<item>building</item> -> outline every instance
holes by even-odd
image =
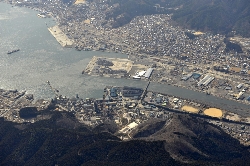
[[[111,88],[110,91],[110,96],[113,97],[117,97],[118,95],[117,94],[117,90],[115,88]]]
[[[243,84],[240,84],[236,86],[238,89],[242,88]]]
[[[240,92],[236,97],[237,100],[244,98],[243,97],[244,92]]]
[[[144,90],[140,88],[130,87],[125,87],[127,86],[123,87],[122,94],[124,97],[136,97],[134,96],[140,97],[142,95],[143,91]]]
[[[132,79],[141,79],[141,77],[137,75],[132,77],[134,78]]]
[[[193,73],[189,73],[189,74],[182,77],[182,80],[187,81],[191,76],[192,78]]]
[[[210,77],[210,78],[206,80],[203,84],[205,86],[206,86],[211,83],[214,79],[214,77]]]
[[[209,76],[211,75],[207,75],[196,84],[199,86],[203,85],[206,86],[214,80],[214,77]]]
[[[149,68],[146,72],[145,74],[145,78],[149,79],[153,71],[153,68]]]
[[[197,73],[193,73],[193,75],[192,75],[194,79],[196,79],[200,78],[201,75]]]

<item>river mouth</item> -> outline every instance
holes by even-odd
[[[10,4],[0,3],[0,14],[1,18],[0,39],[1,44],[0,47],[0,67],[1,73],[0,88],[5,89],[17,89],[20,91],[27,91],[27,93],[33,93],[36,99],[43,98],[53,98],[54,94],[46,82],[50,81],[53,88],[58,89],[61,95],[69,97],[75,97],[76,94],[83,98],[92,97],[98,97],[102,96],[103,88],[108,85],[129,85],[133,84],[133,81],[108,78],[95,77],[83,75],[81,73],[93,56],[119,57],[117,58],[128,57],[123,54],[99,52],[95,51],[83,51],[79,52],[72,48],[63,48],[50,33],[47,28],[56,24],[52,18],[37,18],[37,12],[27,8],[21,7],[12,7]],[[7,54],[7,52],[15,49],[19,49],[21,50],[12,54]]]
[[[37,11],[22,7],[11,7],[11,5],[0,2],[0,16],[7,19],[0,20],[0,72],[0,88],[5,89],[15,89],[29,93],[34,94],[35,99],[43,98],[44,99],[49,99],[54,97],[54,93],[47,84],[49,80],[53,88],[57,89],[62,96],[66,96],[70,98],[75,97],[77,93],[80,98],[101,98],[103,94],[103,89],[107,86],[130,86],[142,88],[146,88],[147,82],[129,79],[119,79],[82,75],[82,73],[93,56],[113,58],[127,58],[127,55],[116,53],[110,53],[94,51],[79,51],[69,48],[63,48],[50,33],[47,28],[56,24],[52,18],[37,18]],[[149,85],[149,90],[163,93],[204,103],[219,108],[223,107],[223,110],[232,111],[238,110],[241,115],[245,116],[249,116],[249,106],[233,101],[223,99],[202,93],[168,85],[164,85],[153,82]],[[16,48],[21,50],[8,56],[7,52]]]

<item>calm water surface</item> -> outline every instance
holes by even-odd
[[[60,94],[72,97],[76,94],[83,98],[90,97],[101,97],[103,89],[106,85],[122,85],[135,86],[144,85],[147,83],[130,80],[95,77],[82,75],[81,72],[87,65],[90,60],[93,56],[122,57],[127,57],[126,55],[114,53],[106,53],[93,51],[85,52],[76,51],[75,49],[63,48],[61,46],[50,33],[47,29],[47,26],[52,26],[56,23],[51,19],[42,19],[37,17],[37,12],[26,8],[15,7],[11,7],[11,5],[0,3],[0,72],[0,88],[7,89],[12,89],[25,90],[29,93],[34,94],[36,98],[49,98],[53,97],[53,94],[45,82],[49,80],[54,88],[59,89]],[[19,48],[21,51],[8,55],[7,51]]]

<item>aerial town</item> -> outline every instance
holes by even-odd
[[[44,100],[39,100],[35,102],[33,96],[16,90],[0,90],[1,101],[0,116],[7,120],[19,123],[32,122],[50,117],[39,115],[42,110],[63,111],[72,112],[80,122],[90,126],[95,126],[108,120],[114,121],[120,128],[119,132],[123,139],[130,139],[129,133],[140,124],[154,118],[171,119],[171,114],[190,114],[197,117],[202,118],[223,128],[227,133],[240,140],[243,144],[250,145],[250,116],[245,116],[235,112],[229,111],[224,108],[215,107],[201,102],[148,90],[148,86],[154,82],[188,89],[241,103],[250,106],[250,61],[248,57],[250,40],[237,37],[231,39],[232,42],[239,42],[244,52],[240,53],[233,51],[225,52],[226,46],[223,35],[206,33],[181,28],[172,24],[171,15],[155,14],[157,15],[138,16],[129,23],[119,28],[110,28],[109,23],[113,20],[105,20],[105,12],[115,7],[106,5],[105,0],[98,3],[78,0],[70,7],[58,0],[46,1],[21,1],[9,0],[8,2],[14,5],[25,6],[39,11],[38,17],[42,19],[49,17],[55,18],[59,25],[47,28],[60,44],[64,47],[72,47],[79,51],[88,51],[93,50],[109,52],[119,52],[127,55],[128,59],[100,57],[93,57],[86,68],[82,69],[82,74],[109,77],[132,79],[149,82],[145,88],[130,87],[104,87],[104,91],[98,99],[89,98],[81,100],[78,96],[72,99],[58,95],[56,90],[48,83],[55,94],[55,98],[50,101]],[[35,108],[38,115],[31,118],[22,118],[18,110],[25,108]]]
[[[58,21],[58,26],[47,28],[63,47],[74,47],[78,50],[95,50],[111,52],[120,52],[128,55],[128,59],[123,61],[130,61],[133,63],[132,67],[127,66],[126,70],[120,72],[120,76],[116,72],[116,76],[139,79],[142,78],[135,73],[146,71],[150,67],[154,68],[152,75],[151,81],[159,82],[163,84],[169,84],[182,87],[233,100],[247,104],[250,104],[250,94],[248,90],[250,74],[249,58],[247,56],[249,51],[248,46],[250,41],[239,37],[235,37],[230,40],[234,41],[238,41],[241,45],[244,52],[240,53],[233,51],[229,52],[225,52],[226,45],[223,41],[225,36],[218,34],[203,33],[185,29],[172,25],[171,20],[171,15],[154,15],[140,16],[133,19],[130,23],[118,28],[113,29],[106,23],[104,27],[102,22],[105,22],[105,10],[111,10],[108,5],[101,0],[100,3],[84,1],[76,1],[74,5],[68,6],[59,1],[38,2],[30,1],[19,2],[11,1],[12,4],[30,7],[41,12],[38,17],[53,17]],[[92,72],[93,75],[101,75],[111,69],[103,67],[100,72],[97,65]],[[195,38],[191,40],[188,34],[192,34]]]

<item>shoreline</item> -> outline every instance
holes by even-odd
[[[237,101],[233,99],[226,98],[222,96],[215,94],[211,93],[212,96],[219,97],[219,98],[228,100],[235,101],[241,104],[248,105],[249,105],[249,104]],[[197,90],[191,89],[187,87],[175,85],[176,84],[171,84],[171,85],[176,87],[180,87],[194,91],[199,92],[205,93],[204,92]],[[61,45],[64,47],[62,43],[64,42],[62,42],[60,43],[61,42],[57,40],[60,40],[54,35],[53,34],[53,30],[49,30],[51,33]],[[37,11],[39,10],[35,10],[38,8],[34,8],[26,7],[33,10]],[[158,82],[156,81],[156,83],[160,83]],[[5,2],[4,2],[2,3],[7,3]],[[128,77],[127,79],[129,79]]]
[[[50,27],[48,29],[49,31],[54,37],[61,45],[62,47],[66,47],[69,48],[73,47],[73,41],[66,36],[61,30],[58,26],[59,25],[54,25],[56,26]]]

